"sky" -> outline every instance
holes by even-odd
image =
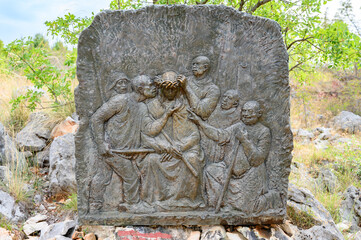
[[[63,16],[69,12],[74,14],[80,17],[91,16],[91,12],[98,13],[100,9],[107,9],[111,0],[0,0],[0,40],[2,40],[5,45],[14,40],[22,37],[33,36],[37,33],[40,33],[46,36],[46,27],[44,23],[46,21],[51,21]],[[341,0],[333,0],[332,2],[328,3],[326,7],[323,7],[323,13],[327,8],[328,17],[332,19],[340,5]],[[355,15],[361,17],[361,0],[352,0]],[[58,39],[56,39],[50,42],[54,42]]]

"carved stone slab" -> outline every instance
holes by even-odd
[[[151,6],[137,10],[119,11],[105,11],[98,14],[89,28],[83,31],[79,39],[77,69],[79,84],[75,92],[77,112],[80,117],[80,125],[76,138],[76,146],[79,220],[82,224],[121,225],[201,225],[225,224],[232,225],[280,223],[286,215],[286,198],[291,159],[292,141],[289,119],[290,114],[288,68],[288,55],[284,45],[279,25],[271,20],[245,14],[228,7],[207,5],[197,6]]]

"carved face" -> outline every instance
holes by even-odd
[[[192,70],[193,74],[197,77],[204,75],[207,72],[208,68],[208,59],[205,57],[198,57],[194,59],[192,65]]]
[[[257,101],[251,101],[245,103],[242,109],[242,121],[247,125],[252,125],[258,122],[258,120],[261,115],[260,107]]]
[[[148,98],[154,98],[157,94],[157,90],[153,82],[149,79],[145,82],[145,83],[143,87],[143,95]]]
[[[129,84],[129,80],[127,79],[119,79],[116,84],[115,87],[116,92],[119,94],[123,94],[128,92]]]
[[[234,107],[237,107],[238,105],[238,98],[237,94],[236,94],[231,91],[228,91],[223,95],[221,103],[221,108],[224,110],[228,110]]]
[[[178,90],[178,88],[162,88],[162,92],[163,94],[167,99],[171,101],[172,100],[174,100],[177,94]]]

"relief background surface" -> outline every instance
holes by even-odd
[[[200,55],[207,56],[211,62],[209,75],[220,89],[222,94],[228,90],[237,88],[240,92],[242,102],[249,100],[258,100],[263,105],[264,113],[260,122],[271,130],[272,140],[271,148],[266,163],[269,189],[280,193],[285,204],[286,199],[291,160],[292,142],[289,119],[290,111],[289,95],[290,91],[288,76],[288,55],[284,45],[279,25],[271,20],[245,14],[224,6],[184,6],[150,6],[139,10],[117,11],[105,11],[98,14],[91,25],[80,36],[78,48],[77,73],[79,85],[76,91],[76,106],[81,122],[76,138],[76,146],[79,218],[82,223],[99,224],[144,224],[176,225],[183,224],[254,224],[280,222],[286,214],[285,209],[271,209],[257,216],[248,216],[237,213],[232,214],[205,212],[174,212],[150,214],[137,214],[121,213],[110,210],[122,199],[118,190],[111,190],[120,187],[121,183],[115,181],[108,185],[105,200],[109,210],[95,216],[88,214],[89,183],[96,170],[94,163],[100,160],[89,124],[90,117],[108,98],[106,91],[107,75],[112,68],[120,69],[130,78],[143,74],[154,77],[167,71],[175,71],[186,76],[192,76],[191,65],[192,59]]]

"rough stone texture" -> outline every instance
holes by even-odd
[[[68,117],[66,119],[54,127],[52,131],[51,130],[50,138],[54,139],[55,138],[70,133],[75,133],[77,130],[79,126],[78,122],[73,119],[74,118]]]
[[[180,6],[151,6],[133,11],[104,11],[98,14],[89,28],[84,31],[79,38],[77,68],[79,85],[76,91],[76,107],[81,121],[76,137],[76,146],[79,220],[84,224],[130,225],[233,224],[263,224],[281,222],[285,216],[286,197],[293,144],[289,121],[289,104],[288,57],[283,41],[279,25],[271,20],[249,15],[224,6]],[[107,162],[109,158],[102,157],[98,150],[102,148],[103,144],[96,143],[96,131],[104,126],[95,125],[91,128],[90,123],[107,107],[119,108],[119,104],[114,104],[113,100],[130,101],[131,95],[118,94],[115,99],[107,90],[111,89],[114,79],[108,80],[114,69],[122,71],[130,80],[142,74],[153,78],[168,71],[174,71],[187,77],[188,81],[193,78],[192,63],[198,56],[206,56],[210,60],[208,76],[212,79],[207,87],[215,85],[214,89],[219,92],[217,96],[223,95],[230,89],[239,90],[241,98],[240,107],[245,101],[256,100],[262,106],[263,114],[259,115],[258,124],[271,143],[269,148],[265,145],[266,156],[260,163],[266,172],[254,175],[266,178],[268,185],[262,197],[262,208],[252,211],[253,207],[243,206],[245,210],[237,211],[228,210],[226,205],[217,214],[212,207],[200,204],[196,211],[181,207],[158,211],[156,203],[145,208],[143,202],[128,205],[127,199],[118,207],[105,208],[101,200],[93,201],[97,194],[89,194],[105,190],[105,186],[89,191],[107,176],[119,177],[122,166]],[[209,162],[210,149],[203,149],[207,159],[196,169],[200,180]],[[240,186],[239,190],[256,199],[261,188],[249,191]],[[248,189],[264,183],[255,179],[254,182],[246,184]],[[236,185],[237,179],[231,174],[231,184]],[[123,190],[129,185],[123,184],[122,191],[123,197],[127,197]],[[111,198],[109,194],[104,194],[104,202]],[[183,105],[190,104],[183,95]],[[102,177],[97,175],[101,171],[108,172]],[[184,107],[183,119],[187,119],[187,113]],[[132,139],[133,135],[117,137]],[[142,206],[150,212],[140,212]],[[230,199],[231,194],[227,191],[226,198]],[[198,185],[184,184],[190,188]],[[202,145],[204,134],[200,132]],[[131,171],[135,177],[138,171]],[[118,125],[125,123],[120,119]],[[134,164],[128,169],[135,169]],[[199,162],[203,161],[199,154]],[[96,204],[103,206],[95,208]],[[214,197],[218,198],[218,191]],[[134,103],[136,107],[141,104]]]
[[[28,219],[25,223],[23,227],[23,232],[24,230],[25,234],[29,235],[35,232],[37,232],[48,227],[48,225],[45,221],[47,218],[47,216],[38,214],[38,215]]]
[[[37,165],[42,168],[43,167],[49,167],[50,147],[51,146],[48,146],[44,148],[43,151],[37,153],[36,156],[35,160]]]
[[[75,229],[76,223],[76,221],[71,220],[67,220],[69,221],[66,221],[50,225],[48,227],[44,228],[41,230],[41,234],[39,240],[47,240],[53,238],[61,240],[64,239],[71,239],[71,237]]]
[[[318,180],[321,185],[328,191],[332,193],[334,193],[336,189],[337,183],[337,178],[333,172],[332,173],[331,169],[326,168],[322,168],[319,173]]]
[[[303,129],[298,129],[296,137],[297,136],[299,138],[301,138],[307,140],[311,140],[315,137],[313,133],[310,131]]]
[[[15,202],[15,200],[12,196],[5,192],[1,190],[0,191],[0,214],[6,217],[6,219],[12,222],[17,223],[22,221],[26,219],[27,215],[27,214],[24,207],[20,204]]]
[[[288,199],[287,206],[295,211],[296,214],[302,212],[307,214],[312,218],[315,225],[309,229],[299,229],[292,238],[297,239],[309,239],[313,240],[320,239],[343,239],[341,232],[337,228],[329,212],[325,209],[321,203],[317,201],[313,195],[309,190],[302,188],[298,189],[292,184],[290,184],[288,195]]]
[[[222,226],[203,226],[202,229],[201,240],[220,240],[226,238],[226,231],[224,227]]]
[[[53,194],[70,193],[76,190],[75,167],[75,157],[74,134],[70,133],[69,134],[56,138],[51,145],[49,158],[50,160],[49,174],[50,186],[49,185],[50,190]]]
[[[355,187],[353,186],[349,186],[351,187],[348,187],[344,194],[344,198],[340,206],[340,213],[341,219],[352,223],[350,230],[354,232],[358,231],[360,230],[361,218],[361,191]]]
[[[10,167],[4,166],[0,166],[0,181],[2,181],[6,184],[7,184],[9,179],[12,177],[12,173],[9,168]]]
[[[333,127],[337,130],[340,130],[349,133],[353,134],[361,131],[361,116],[359,116],[351,112],[345,111],[343,111],[333,119],[332,122]]]
[[[3,125],[0,122],[0,164],[6,164],[12,168],[12,169],[17,167],[19,169],[23,168],[25,166],[26,162],[24,154],[18,151],[16,145],[13,140],[7,133]]]
[[[27,124],[16,136],[16,142],[18,146],[22,151],[26,151],[37,152],[42,150],[46,145],[47,140],[49,139],[51,130],[53,126],[50,120],[48,115],[42,112],[37,112],[31,114],[29,118],[29,122]]]

